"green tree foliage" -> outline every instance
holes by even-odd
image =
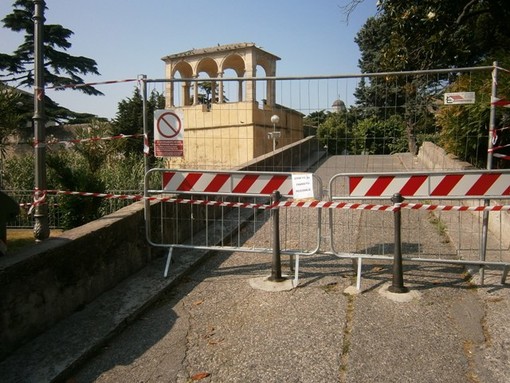
[[[143,133],[143,99],[139,89],[135,87],[132,97],[124,99],[118,103],[118,110],[115,118],[113,122],[113,132],[115,135],[124,134],[130,135]],[[153,124],[152,116],[154,115],[154,111],[158,109],[163,109],[165,104],[165,99],[163,95],[156,91],[152,91],[147,102],[147,115],[149,127],[149,140],[152,140]],[[133,140],[123,140],[119,142],[118,150],[124,153],[136,152],[143,153],[143,141],[138,138]]]
[[[351,151],[355,154],[390,154],[408,151],[406,137],[404,133],[406,125],[401,116],[393,115],[386,120],[382,120],[375,117],[370,117],[362,120],[357,124],[353,134],[353,138],[351,147]]]
[[[449,1],[433,0],[410,1],[406,0],[380,0],[379,11],[375,17],[368,20],[358,34],[356,40],[362,51],[361,70],[374,69],[380,71],[413,70],[436,68],[471,66],[486,62],[487,58],[495,57],[500,52],[507,49],[510,36],[510,27],[508,23],[510,16],[510,3],[505,0],[453,0]]]
[[[96,62],[92,59],[82,56],[73,56],[66,51],[71,47],[70,38],[74,32],[57,24],[45,24],[43,28],[44,48],[44,78],[47,87],[55,87],[67,85],[81,85],[75,89],[90,95],[103,95],[100,91],[91,86],[84,86],[83,75],[92,74],[99,75]],[[3,27],[17,33],[24,33],[24,40],[14,52],[10,53],[0,52],[0,81],[4,84],[18,88],[32,87],[34,83],[34,24],[33,19],[35,6],[33,0],[15,0],[13,4],[13,11],[2,19]],[[58,121],[70,121],[74,119],[90,121],[93,116],[86,114],[77,114],[65,108],[61,107],[46,96],[45,100],[47,116]],[[26,113],[31,110],[31,103],[26,103],[22,111]]]
[[[450,1],[432,0],[411,1],[403,0],[380,0],[378,4],[378,14],[368,20],[358,33],[355,39],[361,50],[360,70],[365,73],[376,73],[490,65],[494,60],[503,61],[508,57],[510,2],[503,0],[454,0]],[[399,114],[406,123],[405,133],[410,151],[415,153],[417,144],[425,137],[435,137],[438,127],[441,131],[442,143],[449,142],[448,149],[458,151],[452,139],[444,141],[448,137],[459,137],[459,129],[473,137],[473,128],[455,126],[449,118],[438,118],[439,125],[435,126],[434,117],[437,107],[437,101],[447,85],[457,83],[457,91],[476,90],[463,88],[461,84],[468,86],[465,81],[456,82],[459,75],[454,73],[448,77],[432,76],[379,76],[361,81],[356,91],[357,103],[364,111],[364,118],[375,116],[386,118],[392,114]],[[471,116],[463,116],[479,128],[482,118],[488,117],[475,108],[462,107],[466,113],[476,113]],[[466,150],[482,150],[483,145],[463,142]],[[352,0],[345,9],[350,14],[362,0]],[[478,153],[472,152],[467,158],[480,158]]]
[[[306,125],[316,127],[320,126],[321,124],[325,122],[328,117],[329,113],[324,110],[320,110],[320,111],[310,113],[310,114],[305,117],[303,122],[305,126]]]
[[[5,86],[0,83],[0,158],[3,162],[5,158],[5,151],[8,137],[16,133],[22,121],[22,117],[19,112],[19,108],[21,101],[21,95],[12,89]]]
[[[93,166],[84,159],[75,153],[68,151],[58,151],[60,152],[50,154],[47,158],[47,163],[50,174],[49,179],[54,187],[59,190],[104,192],[104,185],[96,172],[92,171]],[[63,212],[63,218],[61,223],[64,229],[68,229],[79,226],[96,219],[99,217],[99,210],[102,200],[98,198],[67,195],[63,195],[58,198],[59,209]]]
[[[108,137],[111,133],[111,128],[108,123],[100,122],[94,122],[91,126],[78,128],[76,132],[76,138],[84,140],[67,149],[50,152],[47,158],[47,162],[49,173],[48,184],[52,184],[55,189],[64,190],[94,192],[100,193],[105,191],[105,184],[100,175],[101,170],[107,159],[113,155],[112,146],[106,141],[94,139],[100,137]],[[67,229],[81,225],[96,219],[100,216],[100,207],[103,199],[87,197],[63,195],[59,197],[59,205],[63,212],[63,228]],[[88,141],[85,139],[93,139]]]
[[[34,156],[13,156],[12,158],[8,158],[3,161],[2,160],[4,173],[2,176],[3,182],[2,188],[6,190],[34,190],[34,178],[33,174],[34,170]]]
[[[99,75],[96,62],[89,58],[81,56],[73,56],[66,52],[71,46],[69,40],[74,32],[58,24],[44,24],[44,75],[46,84],[53,86],[74,85],[81,85],[85,83],[79,75],[94,74]],[[11,54],[1,54],[0,59],[0,68],[3,72],[1,76],[3,82],[15,82],[22,86],[32,86],[34,82],[33,66],[34,62],[34,26],[33,19],[35,6],[33,0],[16,0],[13,4],[13,11],[2,19],[3,26],[15,32],[25,32],[24,42]],[[81,86],[76,89],[91,95],[98,95],[103,94],[92,86]]]
[[[327,146],[328,153],[335,155],[347,153],[351,145],[352,137],[349,133],[349,129],[346,116],[346,113],[328,113],[326,118],[319,126],[317,130],[317,136],[321,145]]]
[[[469,105],[442,105],[435,115],[437,125],[441,127],[439,138],[439,143],[446,151],[455,155],[461,159],[480,167],[486,167],[488,143],[488,129],[490,112],[491,90],[492,82],[485,72],[467,75],[465,74],[458,77],[455,82],[449,85],[446,91],[450,92],[463,91],[469,85],[476,95],[476,103]],[[510,98],[510,76],[502,71],[498,80],[498,97],[505,99]],[[510,112],[505,108],[496,108],[496,129],[509,126],[510,120]],[[498,131],[494,142],[494,146],[510,144],[510,133],[507,129]],[[493,166],[500,168],[510,166],[509,162],[495,160]],[[499,153],[510,154],[504,150]]]

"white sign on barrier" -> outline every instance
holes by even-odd
[[[154,113],[154,152],[156,157],[182,157],[184,150],[184,131],[183,126],[184,114],[182,110],[178,109],[173,109],[169,110],[156,110]]]
[[[293,195],[294,199],[303,199],[314,198],[313,177],[313,173],[292,173],[292,181]]]

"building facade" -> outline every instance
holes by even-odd
[[[239,43],[192,50],[163,57],[166,69],[166,109],[180,108],[184,115],[184,157],[169,158],[170,167],[191,168],[232,168],[303,138],[303,113],[276,104],[276,63],[280,58],[263,50],[252,43]],[[270,119],[274,115],[278,116],[277,123]],[[266,72],[264,76],[257,76],[262,72]],[[273,136],[274,130],[280,133]],[[233,74],[227,77],[226,72]]]

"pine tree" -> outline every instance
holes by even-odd
[[[103,95],[100,91],[91,86],[86,86],[81,76],[89,74],[99,75],[96,61],[83,56],[73,56],[66,51],[73,45],[69,42],[73,32],[61,25],[55,24],[45,24],[43,29],[44,47],[43,51],[44,71],[44,80],[47,87],[61,87],[65,89],[73,88],[89,95]],[[35,9],[34,0],[15,0],[13,4],[13,11],[1,20],[3,27],[17,33],[24,33],[24,40],[13,53],[0,53],[0,83],[16,88],[26,88],[34,85],[34,27],[33,18]],[[93,115],[78,114],[59,106],[46,96],[45,100],[47,115],[57,120],[71,120],[75,118],[90,119]],[[27,107],[31,104],[27,102]]]

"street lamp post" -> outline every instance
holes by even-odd
[[[276,139],[280,137],[281,132],[280,131],[276,131],[276,124],[280,123],[279,122],[279,117],[278,115],[274,115],[272,116],[271,117],[271,122],[273,125],[273,130],[270,134],[269,132],[268,138],[272,139],[273,143],[273,151],[275,151],[276,147]]]
[[[36,241],[41,241],[49,238],[48,210],[48,206],[45,200],[46,190],[46,145],[44,99],[45,93],[43,51],[44,47],[43,42],[43,35],[45,0],[34,0],[34,62],[35,81],[34,86],[34,108],[33,123],[34,127],[35,169],[35,193],[34,234]]]

